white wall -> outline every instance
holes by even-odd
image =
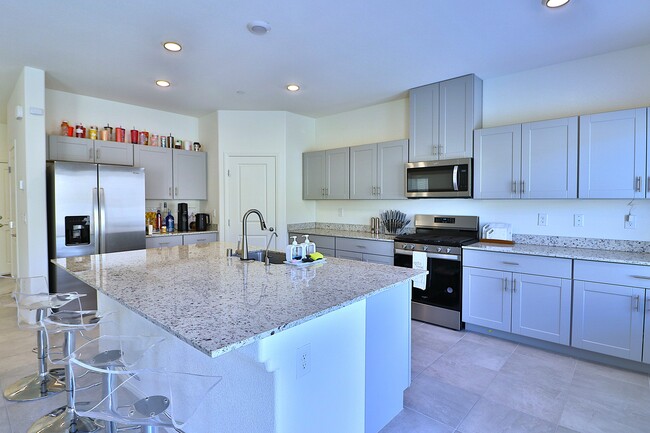
[[[219,168],[218,123],[218,113],[216,112],[199,118],[199,140],[202,146],[202,150],[208,152],[207,163],[208,167],[207,186],[208,199],[204,204],[204,210],[211,214],[214,223],[218,223],[218,215],[220,207],[219,202]]]
[[[0,123],[0,162],[8,162],[8,156],[7,135],[7,125],[4,123]]]
[[[17,82],[7,105],[7,135],[9,143],[15,143],[15,154],[16,164],[15,168],[16,190],[16,240],[17,244],[16,257],[16,277],[48,275],[48,253],[47,246],[45,157],[46,152],[45,139],[45,119],[43,115],[31,114],[30,109],[45,110],[45,78],[44,71],[25,66]],[[15,119],[15,106],[24,106],[24,119]],[[22,182],[23,188],[17,187]]]
[[[199,141],[199,120],[195,117],[183,115],[122,103],[59,91],[46,89],[45,93],[46,115],[46,128],[47,134],[58,134],[60,130],[60,122],[65,119],[70,124],[82,123],[87,127],[91,125],[101,127],[109,124],[114,127],[121,126],[126,129],[127,137],[130,129],[146,130],[153,134],[164,135],[170,135],[184,140]]]
[[[646,74],[650,66],[650,45],[551,66],[502,77],[484,79],[483,108],[484,127],[624,108],[650,105],[650,75]],[[650,200],[635,200],[632,204],[632,213],[637,215],[637,230],[627,230],[623,228],[624,215],[629,211],[628,200],[501,200],[491,201],[469,200],[427,200],[393,201],[316,201],[316,221],[362,224],[369,224],[369,218],[386,209],[399,209],[410,215],[417,213],[461,214],[478,215],[483,223],[496,221],[512,223],[514,233],[639,240],[650,241]],[[403,100],[316,119],[316,149],[332,148],[408,137],[408,100]],[[573,213],[585,214],[585,226],[580,228],[573,227]],[[548,214],[548,227],[537,226],[537,215],[540,211]],[[345,212],[339,217],[341,207]]]
[[[307,148],[311,148],[315,146],[315,120],[311,118],[287,112],[286,162],[286,184],[287,224],[311,221],[315,221],[316,213],[316,205],[315,201],[309,200],[302,200],[302,149]]]

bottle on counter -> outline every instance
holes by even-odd
[[[167,228],[167,232],[170,233],[174,232],[174,218],[171,213],[171,210],[168,210],[168,214],[166,218],[165,219],[165,224]]]
[[[303,235],[304,239],[304,241],[302,245],[303,247],[303,257],[307,257],[311,254],[316,252],[316,247],[315,243],[310,241],[309,239],[309,235],[305,234],[307,235]]]
[[[69,135],[68,134],[69,125],[67,121],[65,120],[63,120],[60,127],[61,129],[60,135],[65,136]]]
[[[155,221],[155,229],[156,231],[160,231],[161,230],[162,222],[162,218],[160,209],[158,207]]]
[[[297,244],[297,236],[291,236],[293,242],[286,247],[286,261],[290,262],[295,261],[300,261],[303,257],[303,248],[302,244]]]

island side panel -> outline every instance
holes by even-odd
[[[265,362],[269,371],[273,371],[275,377],[276,433],[304,433],[364,432],[365,368],[365,323],[366,301],[362,300],[308,321],[259,341],[259,360]],[[302,356],[306,352],[308,368],[304,368]],[[317,294],[318,289],[314,289],[312,296]]]
[[[395,417],[403,408],[403,393],[410,384],[411,356],[411,311],[410,307],[411,291],[411,281],[409,280],[389,289],[366,298],[366,384],[365,433],[377,433]]]

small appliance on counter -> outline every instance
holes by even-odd
[[[195,230],[198,231],[204,231],[208,230],[208,228],[211,222],[210,219],[210,215],[206,213],[197,213],[195,216]]]
[[[178,221],[177,223],[178,231],[183,232],[187,232],[189,223],[188,218],[188,203],[178,203]]]
[[[489,242],[511,244],[513,243],[512,238],[512,233],[511,224],[507,223],[488,223],[483,226],[481,234],[481,240],[485,242]]]

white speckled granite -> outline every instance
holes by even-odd
[[[529,244],[562,247],[585,248],[591,249],[608,250],[644,253],[650,253],[650,242],[626,240],[606,239],[584,238],[553,236],[531,235],[513,234],[513,241],[517,244]]]
[[[423,271],[328,257],[327,263],[301,268],[286,265],[272,265],[268,267],[259,262],[242,262],[238,258],[226,257],[226,250],[231,244],[218,242],[214,243],[56,259],[54,263],[86,283],[205,353],[214,357],[358,301],[423,273]]]
[[[219,233],[219,231],[217,230],[211,230],[201,231],[189,230],[191,231],[183,232],[178,232],[178,231],[171,233],[154,233],[151,235],[146,235],[147,238],[158,237],[174,236],[185,235],[195,234],[212,233]]]
[[[583,248],[543,245],[521,244],[505,245],[481,242],[472,245],[464,246],[463,249],[469,249],[501,252],[518,254],[565,258],[607,262],[618,263],[643,265],[647,266],[650,265],[650,253]]]

